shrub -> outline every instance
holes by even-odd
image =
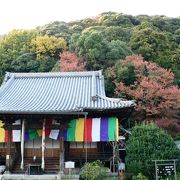
[[[133,180],[150,180],[148,178],[141,173],[140,172],[137,176],[133,176],[132,179]]]
[[[136,125],[132,130],[132,133],[128,141],[127,140],[126,153],[127,153],[125,161],[126,161],[127,170],[132,173],[136,175],[141,172],[142,173],[152,179],[155,175],[155,166],[153,160],[160,160],[177,159],[180,153],[175,144],[174,141],[170,135],[169,135],[164,131],[153,124],[144,124],[140,125]]]
[[[175,140],[180,140],[180,133],[178,133],[174,139]]]
[[[101,161],[98,160],[90,163],[85,163],[85,164],[81,169],[80,176],[82,179],[93,180],[98,180],[105,176],[106,176],[107,173],[105,172],[107,172],[105,167],[103,165]]]

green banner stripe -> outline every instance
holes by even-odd
[[[67,141],[73,141],[74,142],[75,141],[75,137],[76,123],[76,118],[75,120],[71,120],[69,124],[69,128],[67,130]]]
[[[29,136],[30,140],[37,139],[38,137],[38,135],[35,129],[29,129],[28,132],[29,132]]]
[[[114,141],[115,140],[116,130],[116,117],[111,117],[109,118],[108,119],[108,141]]]

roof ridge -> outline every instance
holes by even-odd
[[[14,76],[15,78],[28,77],[33,77],[31,78],[36,77],[59,77],[63,76],[61,77],[66,76],[64,77],[73,76],[92,76],[94,74],[96,76],[100,76],[100,77],[102,76],[101,71],[82,71],[80,72],[44,72],[28,73],[8,73],[8,75],[9,77]]]

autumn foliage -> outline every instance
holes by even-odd
[[[79,57],[75,54],[71,52],[67,51],[66,51],[61,54],[60,55],[60,71],[62,72],[77,71],[84,71],[85,69],[85,63],[82,58]]]
[[[176,132],[180,131],[180,126],[177,121],[177,114],[179,113],[178,108],[180,108],[180,89],[173,85],[174,78],[174,74],[169,70],[159,67],[157,64],[145,61],[142,57],[137,55],[132,55],[134,56],[129,56],[123,61],[123,65],[130,64],[134,67],[135,79],[134,83],[128,86],[122,82],[118,82],[115,78],[116,90],[116,94],[119,96],[125,96],[126,98],[135,99],[137,102],[136,110],[139,114],[144,115],[144,120],[150,121],[152,120],[156,122],[159,126],[163,126],[164,129],[169,128],[171,125],[176,127]]]

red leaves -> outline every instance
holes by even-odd
[[[146,119],[150,118],[148,117],[153,117],[153,120],[162,118],[166,118],[168,115],[168,110],[173,109],[178,109],[180,106],[180,89],[177,87],[173,85],[174,75],[170,70],[167,70],[160,67],[154,63],[144,61],[142,57],[137,55],[132,55],[134,56],[128,56],[124,62],[125,64],[129,64],[130,63],[134,66],[135,70],[134,69],[136,76],[136,82],[135,82],[129,86],[125,86],[122,82],[118,83],[115,79],[116,87],[116,94],[120,96],[122,95],[137,100],[137,105],[136,110],[139,112],[144,111],[146,115]],[[168,117],[169,120],[172,117]]]
[[[173,83],[174,79],[174,75],[171,71],[160,67],[156,64],[151,62],[145,61],[142,56],[137,55],[133,55],[131,56],[127,56],[125,61],[126,61],[127,64],[130,63],[134,65],[136,74],[138,78],[142,79],[145,75],[146,76],[152,79],[152,80],[165,86],[171,86]]]
[[[82,58],[79,57],[75,54],[68,51],[64,52],[60,55],[60,71],[62,72],[77,71],[81,71],[85,70],[85,63]]]
[[[173,136],[173,137],[177,136],[175,135],[180,132],[180,124],[178,124],[178,121],[174,119],[170,118],[170,119],[166,117],[167,118],[162,118],[157,120],[156,123],[159,127],[164,129],[168,131],[167,132]]]

